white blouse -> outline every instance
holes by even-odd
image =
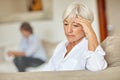
[[[105,53],[99,44],[99,46],[98,46],[94,52],[93,51],[89,51],[88,48],[88,41],[85,37],[81,42],[76,45],[68,54],[64,59],[64,57],[67,51],[66,48],[67,43],[68,45],[68,41],[66,40],[62,41],[56,48],[52,57],[49,62],[44,69],[44,71],[57,71],[72,70],[87,70],[85,69],[92,71],[97,71],[105,69],[107,67],[107,63],[104,58]]]

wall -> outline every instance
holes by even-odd
[[[120,3],[119,5],[120,1],[120,0],[106,0],[107,16],[108,21],[108,25],[109,35],[120,35],[120,27],[119,29],[120,23],[120,8],[119,10],[120,6]]]
[[[36,35],[37,35],[43,39],[44,39],[54,42],[60,41],[64,39],[65,39],[63,28],[62,21],[62,14],[64,10],[71,2],[75,1],[76,0],[57,0],[53,0],[53,18],[52,20],[36,21],[30,21],[30,23],[33,27]],[[10,23],[0,24],[0,46],[5,45],[18,44],[21,37],[19,36],[21,36],[19,31],[19,27],[21,23],[22,22],[12,22],[14,23]],[[93,10],[95,18],[95,22],[94,20],[93,25],[95,27],[93,27],[97,35],[97,36],[99,40],[99,29],[98,22],[97,9],[96,0],[77,0],[76,1],[80,1],[81,3],[81,1],[87,4],[88,4],[89,7]]]

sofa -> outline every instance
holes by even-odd
[[[102,43],[101,45],[105,51],[106,53],[105,59],[107,60],[108,64],[108,68],[104,70],[95,72],[90,71],[86,70],[74,71],[56,71],[40,72],[24,72],[18,73],[20,72],[12,73],[14,72],[8,73],[0,73],[0,80],[120,80],[120,36],[108,36]]]
[[[7,51],[13,50],[17,51],[19,48],[19,44],[15,43],[12,44],[3,46],[0,47],[0,72],[6,73],[7,72],[18,72],[18,70],[14,63],[13,62],[14,57],[9,57],[7,53],[9,52]],[[45,49],[46,54],[47,56],[47,60],[48,58],[47,62],[37,67],[28,67],[26,70],[26,72],[37,72],[42,70],[49,60],[52,55],[53,52],[55,48],[59,42],[51,42],[46,40],[42,40],[39,42],[42,42],[43,46]]]

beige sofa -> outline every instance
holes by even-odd
[[[0,72],[4,72],[2,73],[9,72],[18,72],[17,68],[16,67],[13,62],[14,57],[9,57],[7,53],[8,53],[9,50],[18,50],[19,49],[19,45],[16,43],[14,43],[9,45],[3,46],[1,46],[0,49]],[[42,40],[43,48],[44,46],[47,55],[48,61],[42,65],[41,65],[37,67],[29,67],[25,70],[28,72],[37,72],[42,70],[42,69],[47,63],[52,55],[53,52],[55,48],[59,42],[52,42],[44,40]]]
[[[109,36],[109,37],[105,39],[105,42],[104,40],[102,44],[101,44],[103,48],[106,52],[107,53],[105,57],[107,61],[109,66],[108,67],[108,68],[102,71],[94,72],[89,71],[85,70],[79,71],[69,71],[53,72],[55,71],[51,72],[31,72],[15,73],[0,73],[0,80],[120,80],[120,36]]]

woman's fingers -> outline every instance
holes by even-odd
[[[75,22],[81,24],[85,33],[88,34],[88,30],[90,33],[92,29],[91,22],[90,21],[80,16],[77,16],[75,20]]]

